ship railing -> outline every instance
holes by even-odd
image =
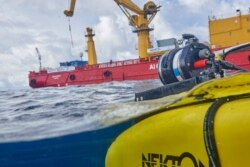
[[[118,67],[126,65],[133,65],[138,64],[144,62],[148,62],[148,61],[141,59],[128,59],[130,60],[118,61],[114,61],[110,60],[110,62],[97,64],[95,65],[87,65],[83,66],[77,67],[75,68],[79,70],[88,69],[99,68],[103,68]],[[151,61],[155,61],[158,59],[153,59],[152,57]]]
[[[48,73],[47,69],[43,69],[38,72],[36,71],[29,71],[29,75],[31,76],[38,75],[43,75]]]
[[[213,14],[208,17],[209,20],[211,21],[227,18],[232,17],[236,17],[241,15],[250,14],[250,8],[247,10],[240,10],[238,9],[234,12],[219,14],[213,15]]]
[[[129,59],[131,60],[119,61],[114,61],[116,62],[111,61],[107,63],[104,63],[98,64],[98,67],[101,68],[114,67],[126,65],[138,64],[139,63],[139,59]]]
[[[71,71],[75,70],[75,67],[73,66],[60,66],[62,67],[52,68],[47,68],[47,72],[49,73],[62,72],[67,71]]]

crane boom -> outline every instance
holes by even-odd
[[[71,0],[70,5],[70,6],[69,10],[65,10],[64,13],[67,17],[72,17],[74,13],[75,6],[76,0]]]
[[[142,10],[135,4],[130,0],[113,0],[120,6],[122,6],[132,11],[137,14],[142,15],[144,14],[144,11]]]
[[[149,32],[153,30],[153,28],[149,28],[149,25],[159,10],[160,6],[156,6],[154,2],[149,0],[146,4],[145,2],[143,9],[140,8],[134,3],[130,0],[114,0],[128,19],[130,24],[134,29],[133,33],[134,32],[138,34],[138,47],[139,57],[142,59],[147,59],[149,58],[149,54],[147,53],[147,49],[151,48],[152,44],[149,37]]]

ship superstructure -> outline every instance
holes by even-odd
[[[246,69],[250,70],[250,48],[248,47],[243,47],[247,44],[250,43],[250,11],[246,11],[246,12],[240,10],[236,10],[236,14],[230,17],[223,17],[213,16],[209,18],[209,32],[211,47],[214,51],[219,53],[222,54],[224,59],[234,64],[242,67]],[[227,48],[236,46],[238,45],[242,45],[242,49],[234,52],[232,52],[226,55],[223,55],[223,53]]]

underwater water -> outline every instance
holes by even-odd
[[[142,105],[138,106],[134,100],[134,93],[146,90],[160,86],[161,84],[159,80],[149,80],[147,81],[139,81],[113,82],[101,84],[78,86],[72,86],[56,88],[52,87],[48,88],[34,89],[29,88],[25,89],[0,91],[0,143],[6,142],[23,141],[31,141],[37,139],[49,138],[59,136],[98,129],[106,127],[121,121],[125,120],[139,112],[141,112],[146,109],[149,109],[147,105]]]

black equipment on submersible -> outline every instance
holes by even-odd
[[[215,55],[206,44],[200,43],[198,39],[194,35],[190,34],[182,34],[183,39],[179,41],[179,46],[185,42],[184,47],[178,47],[163,55],[161,57],[158,63],[158,69],[159,77],[164,86],[154,89],[138,93],[135,94],[135,101],[149,100],[183,92],[189,90],[198,84],[211,79],[224,77],[224,70],[228,69],[233,70],[237,70],[246,71],[241,68],[223,60],[216,60]]]

